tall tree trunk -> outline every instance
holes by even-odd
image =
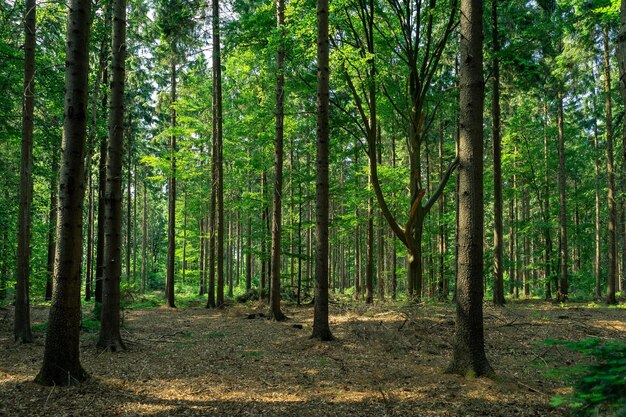
[[[461,0],[461,38],[460,101],[460,119],[461,133],[460,137],[459,194],[459,227],[458,278],[455,340],[452,361],[447,371],[466,376],[477,376],[494,374],[484,351],[483,311],[483,239],[484,235],[483,180],[483,117],[484,93],[482,47],[482,0]]]
[[[316,188],[316,230],[317,242],[315,299],[313,329],[312,338],[328,341],[333,339],[329,324],[328,299],[328,259],[329,199],[329,80],[329,26],[328,17],[329,13],[328,0],[317,0],[317,107],[318,111],[317,122],[317,165]]]
[[[124,103],[125,75],[126,37],[126,0],[115,0],[113,14],[111,100],[109,118],[109,135],[106,170],[107,174],[105,194],[105,231],[103,289],[102,309],[99,339],[96,344],[98,348],[115,352],[125,349],[120,332],[120,287],[122,260],[122,190],[124,126],[124,118],[125,108]],[[127,256],[127,272],[129,258]]]
[[[563,86],[559,85],[557,101],[558,111],[557,119],[558,129],[558,142],[559,164],[558,182],[559,186],[559,212],[560,234],[560,279],[558,295],[557,297],[559,301],[566,301],[568,298],[568,246],[567,223],[566,179],[565,164],[565,146],[564,127],[563,104]]]
[[[221,56],[219,10],[219,0],[212,0],[212,6],[213,14],[212,18],[213,42],[213,105],[212,109],[213,127],[213,135],[217,142],[217,188],[216,192],[217,196],[217,273],[216,306],[221,309],[224,304],[224,229],[223,162],[222,125],[222,86],[221,63]]]
[[[187,264],[187,217],[188,219],[187,210],[187,187],[185,186],[183,190],[183,247],[182,270],[182,283],[185,283]]]
[[[498,19],[498,0],[492,0],[492,40],[494,56],[493,61],[493,75],[492,120],[493,144],[494,186],[494,282],[493,303],[498,306],[503,306],[505,303],[504,291],[503,236],[503,223],[502,182],[501,161],[500,94],[499,54]]]
[[[373,201],[372,196],[368,197],[367,210],[367,226],[366,249],[366,277],[365,300],[367,304],[373,304],[373,290],[374,271],[373,273],[374,265],[374,245],[373,210]],[[369,178],[370,186],[371,184],[371,174]]]
[[[246,291],[250,290],[252,286],[252,251],[251,228],[251,215],[249,212],[247,216],[246,241],[246,284],[245,282]],[[249,180],[248,185],[248,191],[251,192],[251,184]]]
[[[546,100],[544,100],[543,109],[543,116],[544,122],[543,126],[544,130],[544,188],[543,202],[544,206],[543,210],[545,223],[543,231],[545,248],[544,249],[544,265],[545,295],[545,299],[548,300],[552,299],[552,289],[551,285],[552,273],[552,245],[550,219],[550,188],[548,137],[548,105]]]
[[[48,328],[44,351],[43,365],[36,378],[37,382],[47,385],[69,385],[79,383],[85,380],[87,376],[80,363],[80,349],[79,342],[81,311],[80,304],[82,244],[82,216],[84,193],[84,151],[86,135],[87,119],[89,49],[89,31],[91,11],[91,2],[84,0],[71,0],[67,25],[64,122],[64,126],[59,187],[59,204],[54,292],[48,320]]]
[[[280,304],[281,300],[280,291],[281,285],[280,262],[282,223],[283,156],[284,116],[284,61],[285,57],[284,42],[285,7],[284,0],[276,0],[276,12],[277,28],[280,38],[277,54],[276,101],[275,163],[274,164],[275,170],[271,244],[271,257],[272,261],[271,278],[270,309],[269,318],[278,321],[286,320],[286,316],[282,313]]]
[[[144,294],[147,281],[147,258],[148,236],[147,209],[147,185],[145,181],[143,183],[143,204],[142,211],[143,209],[142,222],[142,260],[141,283],[141,290]]]
[[[127,166],[127,188],[126,211],[126,246],[125,261],[126,279],[127,287],[130,288],[131,280],[131,255],[133,250],[131,245],[132,227],[132,196],[131,192],[132,176],[132,121],[129,114],[128,120],[128,124],[126,132],[127,140],[128,157]]]
[[[608,236],[609,234],[608,246],[607,302],[610,304],[617,304],[616,296],[617,268],[618,259],[616,234],[617,222],[616,195],[614,172],[613,137],[612,114],[610,53],[609,40],[609,31],[607,26],[603,31],[604,61],[604,82],[606,118],[605,116],[606,132],[607,172],[608,204]],[[600,296],[599,288],[596,288],[597,296]],[[599,257],[598,255],[597,262],[599,272]],[[599,275],[596,279],[600,281]],[[598,250],[599,248],[599,238],[598,240]],[[599,287],[598,282],[595,286]]]
[[[168,220],[167,237],[168,241],[167,248],[167,257],[166,274],[165,295],[167,307],[176,308],[175,301],[175,262],[176,240],[176,157],[177,146],[176,141],[176,134],[170,135],[170,166],[168,196]],[[173,129],[177,125],[175,104],[177,99],[177,73],[176,58],[172,55],[170,67],[171,87],[171,110],[171,125]],[[172,46],[172,53],[176,53],[176,47]]]
[[[602,282],[602,254],[601,250],[602,240],[601,209],[600,182],[601,168],[600,170],[601,161],[597,120],[594,120],[594,142],[595,164],[595,241],[594,264],[595,287],[594,294],[595,301],[600,301],[602,294],[602,290],[601,286]],[[610,164],[607,161],[607,171]]]
[[[33,163],[33,121],[34,99],[36,28],[36,0],[26,0],[25,19],[25,37],[24,48],[25,52],[24,65],[22,123],[21,161],[20,166],[19,204],[18,227],[17,264],[15,296],[15,307],[14,336],[15,341],[22,343],[29,343],[33,340],[30,321],[30,303],[29,290],[31,249],[30,244],[31,234],[33,187],[32,173]]]
[[[46,285],[45,300],[48,301],[52,299],[53,289],[53,284],[56,243],[55,239],[56,237],[58,198],[58,182],[57,172],[59,171],[58,154],[56,149],[52,149],[52,167],[53,174],[50,181],[50,201],[48,225],[48,239]]]

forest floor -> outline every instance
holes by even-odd
[[[497,379],[466,378],[442,373],[451,358],[454,329],[454,307],[450,304],[427,304],[409,307],[384,304],[371,307],[339,300],[331,305],[331,328],[337,340],[327,343],[310,340],[313,307],[288,305],[283,308],[291,320],[279,323],[260,318],[248,319],[249,314],[267,311],[263,304],[233,305],[223,310],[206,310],[199,302],[188,309],[144,308],[123,310],[123,333],[129,350],[121,353],[102,352],[94,348],[98,330],[86,328],[81,337],[81,361],[91,378],[78,387],[43,387],[32,382],[42,362],[47,306],[35,306],[32,310],[36,341],[28,345],[16,345],[12,339],[12,308],[0,309],[0,416],[325,416],[564,416],[567,410],[550,406],[549,401],[554,395],[569,391],[563,382],[546,377],[546,370],[572,362],[573,354],[563,348],[542,343],[546,339],[576,340],[591,337],[626,340],[626,310],[570,303],[566,307],[535,301],[510,303],[502,309],[485,306],[485,332],[488,357],[497,374]]]

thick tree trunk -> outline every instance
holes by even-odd
[[[64,124],[59,190],[59,206],[54,291],[49,316],[42,368],[36,378],[37,382],[47,385],[71,385],[84,381],[87,376],[80,363],[80,349],[79,342],[81,313],[80,304],[82,244],[82,216],[84,193],[84,152],[87,122],[88,71],[89,59],[88,51],[91,8],[91,2],[84,0],[71,0],[67,26],[65,91]]]
[[[316,230],[317,242],[315,299],[313,329],[312,338],[328,341],[333,339],[329,324],[328,299],[328,254],[329,204],[329,78],[329,43],[328,0],[317,0],[317,7],[317,106],[318,110],[317,123],[317,169],[316,192]]]
[[[280,293],[281,285],[281,271],[280,262],[282,223],[283,156],[284,116],[284,68],[285,52],[283,42],[283,29],[285,22],[284,0],[276,0],[276,10],[277,28],[280,38],[277,55],[276,98],[275,163],[274,161],[275,173],[273,207],[273,216],[271,240],[271,257],[272,261],[271,278],[270,307],[269,318],[278,321],[284,321],[286,317],[281,310],[281,297]]]
[[[124,136],[124,118],[125,108],[124,103],[125,75],[126,35],[126,0],[115,0],[113,14],[111,101],[109,117],[109,136],[106,169],[107,175],[105,193],[105,230],[103,290],[101,322],[99,338],[97,344],[98,348],[115,352],[125,349],[120,332],[120,288],[122,260],[122,187]]]
[[[460,138],[459,195],[459,237],[456,329],[453,358],[447,371],[466,376],[492,375],[493,371],[487,359],[484,348],[483,313],[483,239],[484,235],[483,180],[483,117],[484,95],[482,49],[482,0],[461,0],[461,43],[460,96],[460,117],[461,133]]]

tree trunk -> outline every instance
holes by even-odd
[[[216,141],[217,184],[216,196],[217,200],[217,276],[216,307],[221,308],[224,306],[224,218],[223,185],[223,155],[222,132],[222,86],[221,63],[220,26],[219,25],[219,0],[212,0],[212,9],[213,51],[212,55],[213,63],[213,104],[212,109],[213,131],[213,135]]]
[[[124,118],[125,108],[124,103],[125,75],[126,35],[126,0],[115,0],[113,13],[112,60],[111,100],[109,118],[109,136],[106,169],[107,175],[105,193],[105,231],[103,289],[101,321],[99,339],[97,343],[98,348],[115,352],[125,350],[120,331],[120,289],[122,258],[122,187],[124,136]],[[127,255],[127,272],[129,258]]]
[[[57,149],[52,149],[52,164],[51,166],[53,174],[50,183],[50,189],[51,187],[48,227],[48,240],[46,285],[45,300],[49,302],[52,298],[53,290],[53,284],[56,243],[55,239],[56,237],[58,198],[57,172],[59,171]]]
[[[277,55],[276,96],[276,114],[275,159],[274,165],[275,169],[274,195],[273,202],[273,216],[271,240],[271,257],[272,261],[271,278],[270,309],[269,318],[278,321],[286,320],[286,316],[282,313],[280,304],[281,300],[280,290],[281,286],[280,254],[281,250],[282,215],[283,162],[284,110],[284,66],[285,52],[283,42],[283,31],[285,16],[284,0],[276,0],[276,10],[277,28],[280,38]]]
[[[177,148],[176,141],[176,135],[172,134],[170,138],[170,166],[168,196],[168,220],[167,237],[168,241],[167,248],[167,257],[166,274],[165,295],[167,307],[176,308],[175,301],[175,271],[176,231],[176,152]],[[171,81],[171,125],[173,129],[176,125],[176,110],[175,105],[177,98],[176,88],[177,86],[177,70],[175,58],[172,57],[170,73]],[[175,51],[175,46],[171,48]]]
[[[143,209],[142,222],[142,255],[141,290],[144,294],[147,281],[147,248],[148,234],[147,211],[147,185],[145,181],[143,183],[143,204],[142,211]]]
[[[461,0],[461,21],[460,118],[461,133],[460,138],[459,195],[459,237],[456,329],[453,358],[447,371],[465,376],[475,376],[490,375],[494,373],[487,359],[484,348],[483,313],[483,239],[484,235],[483,180],[483,117],[484,95],[482,47],[482,0]]]
[[[36,0],[26,0],[25,21],[25,37],[24,48],[25,52],[24,65],[21,156],[20,171],[18,233],[16,285],[15,294],[15,308],[14,335],[15,341],[22,343],[29,343],[33,340],[30,321],[30,305],[29,288],[31,248],[30,244],[31,234],[33,187],[32,173],[33,165],[33,123],[34,97],[36,31]]]
[[[560,84],[557,99],[558,111],[557,119],[558,127],[558,142],[559,164],[558,182],[559,186],[559,212],[560,234],[560,277],[559,290],[557,294],[558,301],[566,301],[568,298],[568,249],[566,191],[565,154],[565,147],[563,105],[563,94],[562,87]]]
[[[493,144],[494,186],[494,282],[493,303],[498,306],[503,306],[505,303],[503,274],[504,276],[503,251],[503,223],[502,182],[501,161],[500,94],[499,54],[498,17],[497,10],[498,0],[492,0],[492,39],[494,56],[493,61],[493,75],[492,120]]]
[[[607,26],[603,31],[604,61],[604,73],[605,77],[604,81],[606,118],[605,122],[606,126],[607,179],[608,197],[608,235],[609,233],[608,248],[607,303],[611,304],[617,304],[616,296],[617,268],[618,259],[616,232],[617,224],[616,197],[614,170],[613,139],[612,114],[610,53],[609,42],[609,31]],[[599,257],[599,237],[597,248],[598,256],[597,260],[598,268],[598,274],[596,287],[599,287],[600,276]],[[599,299],[600,293],[599,288],[596,288],[596,295]]]
[[[67,25],[64,126],[59,188],[59,205],[54,292],[48,320],[48,328],[44,351],[43,365],[36,378],[37,382],[47,385],[71,385],[84,381],[87,376],[80,363],[80,349],[79,342],[81,311],[80,304],[82,244],[82,216],[84,192],[84,152],[87,122],[88,66],[89,28],[92,2],[84,0],[71,0]]]
[[[313,329],[312,338],[328,341],[333,339],[329,324],[328,299],[328,259],[329,199],[329,50],[328,0],[317,0],[317,107],[318,111],[317,122],[317,162],[316,197],[316,230],[317,242],[315,299]]]
[[[125,257],[126,283],[128,288],[130,288],[131,282],[131,263],[132,245],[131,241],[132,231],[132,196],[131,192],[132,176],[132,123],[130,115],[128,116],[128,124],[126,132],[128,142],[127,146],[128,150],[127,173],[127,188],[126,211],[126,252]]]

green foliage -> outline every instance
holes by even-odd
[[[589,338],[574,342],[549,340],[545,343],[552,346],[563,346],[573,351],[583,355],[589,359],[580,364],[564,370],[564,375],[573,385],[573,393],[567,396],[557,396],[550,403],[554,406],[568,405],[572,411],[572,416],[581,417],[601,416],[610,417],[626,417],[626,343],[616,340],[604,341],[594,338]]]

